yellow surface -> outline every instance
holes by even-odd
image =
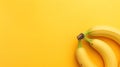
[[[0,67],[79,67],[78,63],[76,62],[75,55],[75,51],[77,47],[77,41],[76,36],[80,33],[95,25],[109,25],[117,28],[120,29],[120,0],[0,0]],[[100,59],[97,53],[95,52],[90,52],[91,57],[97,57]]]

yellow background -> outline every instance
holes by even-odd
[[[120,29],[120,0],[0,0],[0,67],[79,67],[78,63],[76,62],[75,55],[75,51],[77,47],[77,41],[76,37],[79,33],[83,32],[93,26],[98,25],[107,25],[115,27],[119,29]]]

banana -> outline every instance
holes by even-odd
[[[90,39],[86,37],[84,39],[88,42],[89,42],[91,47],[92,47],[102,56],[105,66],[106,67],[118,67],[118,62],[116,57],[111,47],[107,45],[108,44],[103,41],[98,39]]]
[[[97,67],[92,61],[89,56],[87,52],[83,46],[82,47],[81,39],[85,38],[84,37],[84,34],[80,34],[80,36],[79,34],[77,38],[78,40],[78,47],[76,51],[76,56],[78,61],[80,65],[80,67]]]
[[[85,34],[85,35],[92,36],[100,36],[108,38],[114,41],[120,46],[120,31],[118,29],[108,26],[97,26],[90,28]],[[120,55],[120,53],[117,57],[119,63],[119,67],[120,67],[120,57],[119,59]],[[119,52],[120,50],[120,49],[118,50]]]
[[[79,63],[81,67],[97,67],[91,60],[84,47],[83,48],[80,40],[78,43],[79,46],[76,51],[76,56]]]
[[[120,31],[112,27],[106,26],[95,26],[97,27],[90,28],[86,33],[86,35],[95,36],[101,36],[109,38],[113,40],[119,44],[120,46]]]

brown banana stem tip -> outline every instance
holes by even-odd
[[[83,33],[80,33],[77,37],[78,40],[80,40],[84,38],[85,37]]]

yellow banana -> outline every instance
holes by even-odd
[[[89,42],[90,43],[90,47],[91,45],[102,57],[105,64],[105,67],[118,67],[118,62],[116,57],[112,49],[109,45],[106,45],[108,44],[103,41],[98,39],[89,39],[85,37],[85,40]]]
[[[112,27],[106,26],[95,26],[97,27],[90,28],[86,33],[87,35],[94,36],[101,36],[109,38],[115,41],[120,45],[120,31]]]
[[[82,40],[84,38],[84,34],[80,34],[77,38],[78,38],[78,47],[76,51],[76,56],[79,63],[81,67],[97,67],[92,61],[89,56],[87,52],[83,46],[82,47],[81,38]]]
[[[108,38],[113,40],[120,45],[120,31],[118,29],[108,26],[96,26],[91,28],[84,34],[91,36],[100,36]],[[120,53],[119,53],[118,52],[117,57],[119,63],[119,67],[120,67]],[[118,51],[120,52],[120,49]]]
[[[78,44],[79,44],[79,47],[77,48],[76,55],[78,61],[81,67],[97,67],[91,60],[84,47],[83,48],[80,40]]]

